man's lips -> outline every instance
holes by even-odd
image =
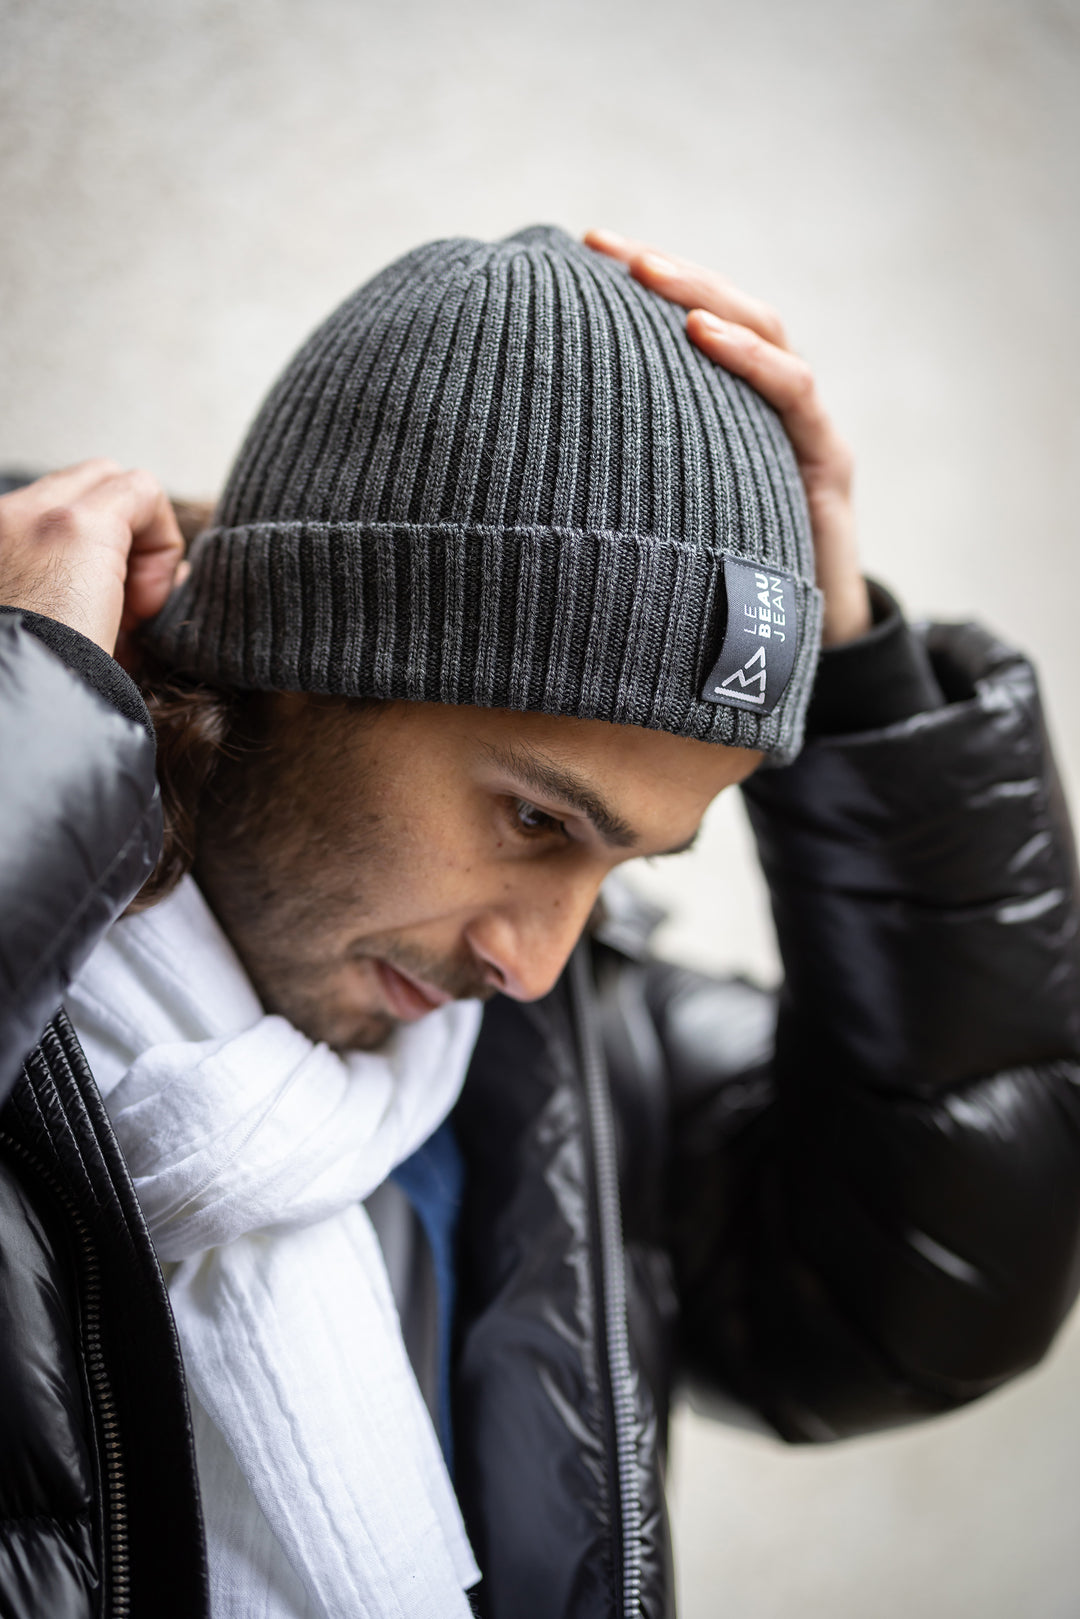
[[[409,1022],[417,1020],[453,998],[450,994],[430,984],[407,975],[380,958],[373,958],[376,972],[388,1009],[398,1021]]]

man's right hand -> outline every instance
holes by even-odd
[[[167,497],[151,473],[124,469],[112,461],[97,459],[54,473],[0,498],[0,605],[24,608],[67,624],[113,655],[137,624],[159,612],[173,587],[184,553],[184,541]]]

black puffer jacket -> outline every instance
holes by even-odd
[[[928,639],[949,705],[879,729],[814,742],[790,770],[759,775],[748,794],[773,901],[787,978],[779,1002],[740,981],[718,981],[652,960],[641,910],[619,907],[542,1003],[492,1002],[455,1122],[468,1167],[456,1357],[457,1483],[484,1578],[478,1603],[494,1619],[619,1619],[674,1611],[662,1482],[668,1403],[680,1379],[751,1408],[788,1440],[817,1440],[911,1420],[970,1400],[1039,1360],[1073,1298],[1080,1247],[1080,978],[1074,857],[1029,665],[975,629],[939,629]],[[163,1286],[123,1162],[72,1033],[61,1015],[30,1057],[0,1123],[0,1615],[60,1618],[203,1615],[206,1581],[182,1374]],[[6,798],[0,893],[32,919],[84,887],[76,919],[115,910],[131,892],[117,865],[138,779],[148,844],[156,811],[138,728],[99,705],[80,745],[36,751],[56,712],[56,689],[18,661],[27,644],[21,628],[0,639],[4,726],[13,703],[35,792]],[[111,836],[62,837],[30,868],[17,859],[76,797],[88,773]],[[9,928],[0,930],[1,973],[39,1009],[90,937],[77,919],[52,953],[59,974],[39,994]]]

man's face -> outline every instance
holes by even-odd
[[[694,837],[705,808],[719,791],[749,775],[762,755],[633,727],[533,714],[409,702],[357,705],[339,700],[283,695],[259,700],[257,746],[225,764],[215,799],[199,819],[196,875],[268,1009],[283,1014],[310,1036],[342,1049],[378,1047],[398,1022],[411,1021],[452,998],[504,993],[522,1001],[540,997],[553,987],[593,907],[604,876],[628,858],[679,851]]]

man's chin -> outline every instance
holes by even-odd
[[[400,1024],[387,1014],[380,1012],[367,1014],[356,1020],[338,1020],[315,1033],[308,1030],[301,1031],[343,1053],[354,1051],[374,1052],[383,1048]]]
[[[342,1053],[353,1051],[377,1051],[384,1046],[400,1024],[384,1010],[329,1012],[324,1008],[279,1003],[267,1008],[286,1018],[302,1033],[313,1041],[322,1043]]]
[[[387,1016],[381,1014],[367,1020],[350,1031],[344,1039],[327,1040],[327,1043],[343,1053],[354,1051],[377,1052],[385,1046],[396,1029],[400,1026],[397,1021]]]

